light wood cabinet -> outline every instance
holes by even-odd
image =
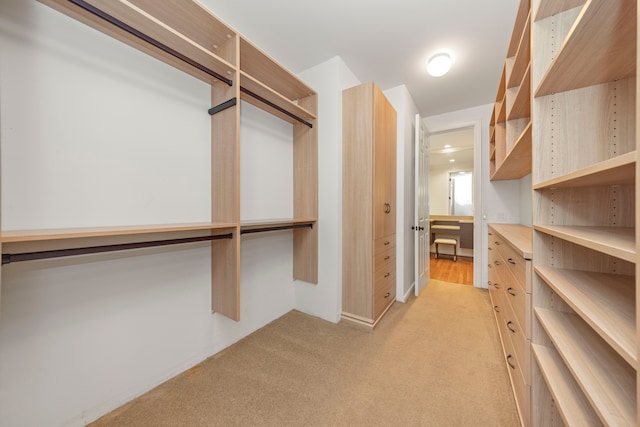
[[[530,349],[531,341],[532,240],[532,229],[518,224],[490,224],[488,233],[489,251],[489,291],[501,341],[505,360],[509,374],[520,419],[523,426],[530,426],[531,404],[531,353]]]
[[[396,205],[396,112],[379,88],[374,83],[367,83],[343,91],[343,197],[342,202],[343,216],[342,220],[343,242],[343,285],[342,318],[357,322],[373,327],[395,300],[396,284],[395,278],[396,254],[395,231]]]
[[[159,2],[150,0],[132,0],[125,2],[106,0],[88,0],[73,2],[62,0],[39,0],[44,3],[127,44],[211,85],[211,181],[211,222],[192,224],[147,225],[124,227],[99,227],[87,229],[2,231],[0,235],[4,263],[26,260],[21,253],[11,253],[28,243],[40,255],[48,258],[52,249],[57,256],[75,255],[79,246],[102,246],[108,251],[131,248],[121,243],[176,244],[211,240],[212,256],[212,310],[235,320],[240,317],[240,254],[241,234],[293,228],[294,259],[293,264],[293,278],[317,284],[318,269],[317,190],[317,93],[195,0],[171,0]],[[275,220],[271,218],[249,224],[240,223],[240,99],[248,102],[292,124],[294,207],[293,218]]]
[[[535,0],[532,13],[533,186],[534,268],[532,298],[532,423],[536,426],[574,425],[637,426],[640,422],[638,414],[638,367],[637,288],[638,250],[636,201],[638,194],[637,153],[637,0]]]

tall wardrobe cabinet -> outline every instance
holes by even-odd
[[[395,266],[396,262],[395,230],[396,216],[396,112],[379,88],[373,83],[366,83],[343,91],[343,285],[342,318],[373,327],[395,300],[396,276]]]

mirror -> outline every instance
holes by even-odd
[[[429,177],[430,205],[430,215],[445,216],[451,215],[458,216],[473,216],[473,180],[474,158],[474,127],[469,127],[430,134],[430,170]]]

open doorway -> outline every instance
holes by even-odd
[[[474,154],[475,130],[473,126],[429,133],[430,146],[429,153],[429,188],[430,200],[429,213],[431,234],[430,261],[430,278],[453,283],[474,285],[474,182],[475,178],[474,167]]]

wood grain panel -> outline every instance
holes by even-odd
[[[370,319],[373,317],[372,305],[373,291],[373,147],[371,143],[373,139],[373,91],[366,85],[361,85],[343,91],[343,187],[342,204],[343,214],[342,218],[343,274],[343,295],[342,308],[343,312],[354,314]]]

